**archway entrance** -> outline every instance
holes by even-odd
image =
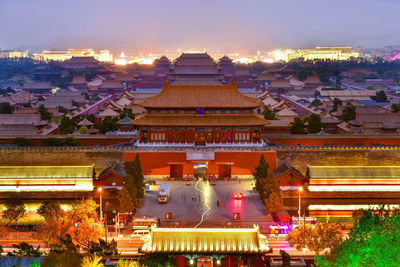
[[[194,171],[194,177],[197,178],[206,178],[207,176],[207,162],[195,162],[193,163]]]

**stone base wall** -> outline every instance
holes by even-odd
[[[0,165],[22,166],[25,165],[46,165],[51,166],[74,165],[95,165],[96,174],[99,174],[104,169],[110,166],[115,162],[119,163],[122,167],[123,165],[124,150],[100,149],[50,148],[28,148],[24,149],[0,149]]]
[[[335,166],[335,165],[342,166],[396,166],[400,165],[400,149],[378,149],[372,148],[370,149],[295,149],[281,149],[277,150],[277,158],[278,164],[286,161],[296,168],[304,174],[308,165]]]

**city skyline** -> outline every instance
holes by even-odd
[[[1,49],[18,49],[41,50],[55,47],[61,49],[70,48],[91,47],[97,49],[109,49],[114,52],[125,51],[129,53],[140,51],[144,53],[191,49],[191,48],[210,51],[250,53],[259,50],[269,50],[277,48],[340,45],[360,46],[369,48],[400,43],[400,38],[394,34],[398,25],[396,18],[396,6],[400,8],[400,3],[392,0],[380,1],[365,1],[357,0],[350,3],[343,0],[321,2],[314,0],[300,2],[288,1],[271,2],[254,0],[245,3],[241,1],[208,1],[196,2],[172,1],[168,2],[157,0],[147,2],[129,1],[116,1],[111,4],[106,1],[87,1],[83,3],[73,0],[55,5],[52,1],[46,0],[32,2],[24,0],[19,1],[1,0],[0,5],[0,24],[9,26],[2,29],[0,44]],[[372,19],[379,16],[379,20]]]

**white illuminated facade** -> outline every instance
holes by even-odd
[[[283,61],[287,62],[294,59],[303,58],[305,61],[324,60],[344,61],[353,58],[359,58],[360,53],[350,47],[317,47],[314,49],[286,50],[276,50],[271,53],[271,57],[273,58],[275,62]]]
[[[46,50],[42,51],[42,53],[34,53],[33,55],[35,60],[46,61],[65,61],[70,59],[73,57],[93,57],[97,60],[101,62],[113,62],[113,56],[109,50],[104,50],[96,51],[92,49],[70,49],[66,51]]]

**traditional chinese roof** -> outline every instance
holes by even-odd
[[[124,168],[120,165],[117,163],[113,163],[111,166],[105,169],[99,174],[98,179],[100,179],[104,177],[110,175],[108,174],[112,173],[115,175],[117,175],[123,178],[124,177],[126,176],[126,172]]]
[[[16,114],[0,114],[0,124],[5,125],[33,125],[37,126],[42,124],[41,118],[40,114],[20,114],[14,113]]]
[[[107,108],[107,109],[98,114],[97,117],[106,117],[110,116],[111,117],[115,117],[119,116],[119,113],[118,113],[113,110],[109,108]]]
[[[270,83],[269,88],[290,88],[293,86],[291,85],[289,80],[272,80]]]
[[[163,88],[160,93],[153,97],[146,99],[141,102],[141,105],[146,108],[255,108],[262,105],[260,101],[245,96],[237,89],[235,81],[227,85],[171,85],[167,82],[165,82]]]
[[[91,122],[86,118],[85,118],[76,125],[81,126],[92,126],[95,125]]]
[[[229,126],[233,127],[248,126],[263,126],[270,123],[269,121],[257,116],[254,114],[206,114],[201,116],[194,114],[145,114],[132,122],[133,125],[142,126],[155,126],[176,127],[195,126],[199,127],[206,126],[218,127]]]
[[[258,228],[210,228],[160,228],[152,227],[151,234],[146,238],[142,247],[142,252],[153,253],[220,253],[243,254],[260,254],[271,252],[266,237],[260,234]]]
[[[323,179],[327,180],[332,179],[339,179],[343,180],[354,179],[369,179],[373,180],[386,179],[400,179],[400,166],[308,166],[307,173],[311,180],[314,179]]]
[[[82,178],[92,178],[94,175],[94,164],[89,166],[0,166],[0,179],[30,178],[30,179],[53,178],[75,178],[73,179]]]

